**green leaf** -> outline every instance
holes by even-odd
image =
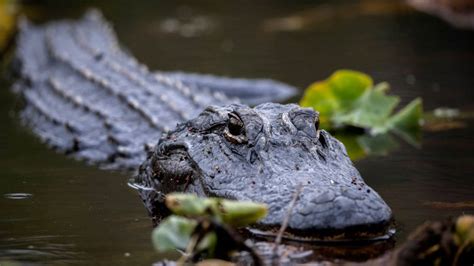
[[[422,102],[421,98],[417,98],[412,101],[395,115],[391,117],[389,122],[393,128],[399,131],[409,131],[418,130],[422,124],[422,117],[423,113]]]
[[[423,113],[422,102],[420,98],[416,98],[406,106],[395,115],[391,117],[387,123],[390,129],[392,130],[405,140],[405,141],[414,146],[418,147],[421,140],[421,126],[423,123],[422,117]]]
[[[219,208],[223,221],[227,224],[238,227],[244,226],[255,223],[259,220],[263,218],[267,215],[267,206],[263,204],[256,203],[248,201],[238,201],[222,200],[221,203],[222,208]]]
[[[353,126],[363,128],[371,128],[371,132],[376,134],[386,132],[386,121],[396,106],[399,102],[399,97],[385,95],[386,91],[388,91],[389,87],[388,83],[380,83],[373,89],[366,90],[358,99],[354,101],[352,110],[346,113],[336,114],[332,117],[335,123]]]
[[[153,230],[152,235],[152,241],[154,246],[156,250],[160,252],[173,251],[178,249],[181,250],[185,250],[187,246],[193,232],[197,224],[196,221],[175,215],[171,215],[163,220],[158,227]]]
[[[372,135],[383,134],[391,130],[394,131],[411,142],[416,142],[419,132],[422,114],[422,104],[421,99],[417,98],[396,114],[392,116],[393,111],[399,103],[399,97],[386,95],[389,89],[388,83],[383,83],[373,86],[373,80],[367,75],[360,72],[348,70],[340,70],[331,75],[328,79],[321,82],[316,82],[309,86],[300,102],[301,106],[312,107],[320,113],[320,127],[329,129],[350,126],[368,129]]]
[[[371,77],[364,73],[356,71],[350,70],[338,70],[330,76],[328,80],[326,81],[331,89],[332,93],[342,106],[339,107],[343,108],[345,106],[349,105],[356,99],[362,95],[368,88],[372,87],[373,83]]]
[[[393,113],[400,100],[398,96],[388,95],[389,85],[385,81],[374,86],[371,77],[361,72],[349,70],[339,70],[332,74],[328,79],[311,84],[306,90],[304,95],[300,102],[301,106],[315,108],[319,113],[321,127],[329,130],[354,127],[366,129],[372,137],[382,135],[373,139],[366,136],[353,137],[344,133],[335,135],[345,144],[349,156],[354,160],[362,158],[368,155],[384,155],[397,146],[395,142],[387,133],[391,131],[397,134],[413,146],[417,146],[421,138],[422,108],[422,102],[420,98],[414,100],[394,115]]]
[[[211,201],[207,198],[200,198],[193,194],[177,193],[171,193],[166,196],[165,202],[167,207],[175,214],[183,216],[195,217],[207,215],[211,211],[209,209],[214,207]]]
[[[175,193],[171,193],[166,196],[166,206],[174,213],[181,216],[194,217],[209,216],[232,226],[245,226],[256,222],[267,215],[267,206],[264,204],[256,203],[248,201],[237,201],[215,198],[200,198],[193,194]]]
[[[369,88],[373,85],[372,79],[364,73],[350,70],[338,70],[326,80],[321,82],[315,82],[309,86],[299,104],[304,107],[312,107],[320,113],[320,125],[324,128],[330,128],[332,125],[332,116],[350,109],[354,101],[359,97]]]

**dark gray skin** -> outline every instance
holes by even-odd
[[[301,194],[290,218],[286,236],[295,239],[345,240],[356,239],[369,239],[386,234],[391,215],[391,210],[377,193],[366,185],[349,158],[342,143],[323,130],[319,129],[318,113],[311,109],[303,108],[293,104],[286,105],[267,103],[254,108],[236,104],[223,107],[213,106],[209,107],[196,118],[180,125],[160,140],[153,153],[140,168],[139,173],[134,182],[139,189],[141,195],[152,216],[159,218],[163,211],[163,195],[175,191],[183,191],[202,195],[268,203],[269,215],[258,224],[257,228],[270,234],[281,225],[297,187],[302,184]]]
[[[155,145],[161,134],[174,128],[177,123],[186,121],[196,116],[209,105],[223,105],[240,102],[238,96],[243,102],[285,99],[294,95],[296,89],[283,83],[266,79],[240,79],[178,72],[154,73],[120,48],[115,35],[110,26],[97,11],[90,11],[82,19],[74,21],[58,21],[39,26],[33,25],[26,21],[21,21],[14,64],[19,78],[13,88],[22,95],[26,103],[22,115],[23,120],[47,143],[60,151],[70,154],[76,158],[96,164],[106,168],[135,170],[146,158],[147,150]]]
[[[289,96],[294,89],[287,85],[269,80],[234,79],[203,75],[176,73],[153,73],[120,48],[111,28],[97,12],[90,12],[82,20],[53,22],[42,26],[33,26],[26,22],[21,23],[15,62],[19,79],[13,86],[26,102],[21,117],[43,140],[55,148],[77,158],[111,169],[136,169],[144,161],[132,185],[138,188],[150,214],[157,219],[167,214],[163,204],[163,195],[173,191],[192,192],[202,196],[211,196],[268,203],[269,215],[253,229],[270,234],[279,228],[297,186],[302,185],[302,191],[289,221],[287,236],[299,239],[343,240],[352,239],[372,239],[386,234],[392,211],[374,190],[366,185],[348,157],[342,144],[324,131],[318,129],[318,112],[293,105],[263,104],[253,108],[239,104],[237,99],[225,95],[264,100]]]

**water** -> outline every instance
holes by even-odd
[[[334,16],[322,11],[320,2],[302,1],[283,1],[235,2],[209,1],[186,3],[182,1],[141,2],[137,3],[97,1],[96,5],[104,11],[106,17],[113,22],[121,41],[138,59],[154,69],[206,72],[234,76],[275,78],[303,88],[313,81],[327,77],[333,71],[340,68],[350,68],[368,72],[377,81],[387,80],[392,86],[392,93],[402,96],[402,105],[417,96],[423,97],[425,110],[431,110],[440,106],[456,107],[464,111],[473,111],[474,66],[474,32],[454,29],[438,19],[419,13],[394,9],[384,10],[383,15],[369,14],[356,8],[347,8],[349,2],[335,1],[335,10],[341,14]],[[135,191],[127,186],[127,174],[100,170],[51,151],[18,122],[15,111],[21,103],[7,89],[7,85],[2,82],[0,95],[0,260],[16,260],[28,263],[62,264],[66,263],[148,265],[160,258],[153,251],[150,241],[151,224]],[[443,218],[451,215],[472,214],[474,210],[469,208],[445,209],[435,208],[425,203],[434,201],[451,202],[474,201],[473,154],[474,145],[472,120],[467,120],[464,128],[438,132],[425,132],[419,149],[401,141],[401,147],[384,157],[370,157],[355,163],[367,182],[380,193],[394,211],[398,229],[396,237],[399,244],[406,238],[407,233],[426,220]],[[78,16],[86,8],[84,2],[66,1],[28,9],[39,19]],[[284,31],[268,28],[269,19],[297,14],[307,17],[308,9],[322,19],[295,31]]]

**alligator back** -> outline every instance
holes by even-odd
[[[25,98],[25,106],[20,116],[43,140],[58,150],[72,155],[77,158],[98,164],[104,167],[118,169],[134,169],[145,159],[148,149],[155,145],[162,133],[174,128],[176,124],[192,118],[209,105],[223,105],[239,101],[220,92],[230,92],[234,97],[252,91],[262,91],[261,98],[267,100],[269,95],[291,96],[294,89],[284,84],[266,80],[249,80],[224,78],[206,75],[175,73],[153,73],[120,48],[111,27],[105,22],[97,11],[90,11],[82,19],[75,21],[59,21],[40,26],[21,21],[15,61],[20,79],[13,88]]]

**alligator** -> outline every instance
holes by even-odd
[[[269,215],[249,230],[255,234],[272,236],[282,224],[294,192],[300,188],[301,193],[290,217],[284,237],[300,240],[341,241],[378,239],[387,235],[391,227],[392,211],[377,192],[367,185],[349,158],[343,144],[319,127],[319,112],[295,104],[261,103],[254,108],[242,103],[248,101],[278,101],[293,95],[293,87],[276,81],[263,79],[241,79],[177,72],[152,72],[121,48],[111,27],[97,11],[90,11],[81,19],[50,22],[42,25],[34,25],[25,20],[21,21],[13,67],[19,78],[12,87],[25,101],[20,117],[42,140],[57,150],[107,169],[123,170],[136,169],[130,185],[137,189],[151,217],[156,221],[168,214],[163,202],[165,194],[175,191],[190,192],[202,196],[210,196],[267,203]]]

